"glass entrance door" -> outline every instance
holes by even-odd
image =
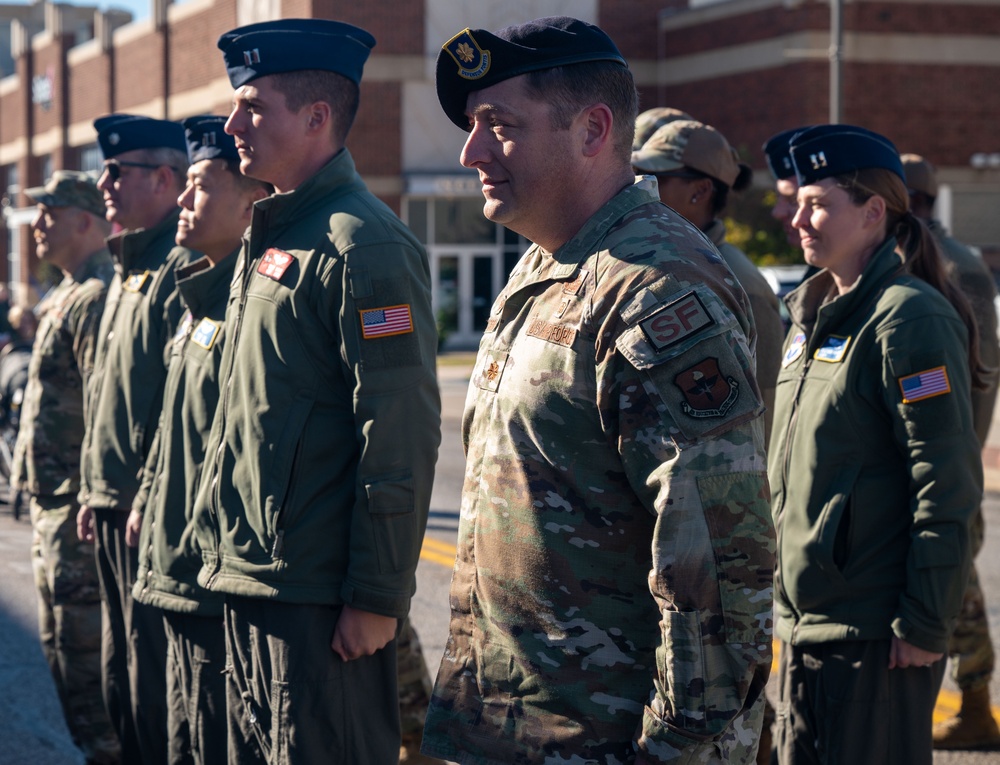
[[[502,275],[502,253],[495,250],[443,248],[434,248],[431,252],[434,306],[440,333],[444,341],[443,347],[447,349],[473,349],[477,347],[481,335],[486,326],[492,304],[500,288]]]

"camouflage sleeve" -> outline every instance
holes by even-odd
[[[105,304],[106,286],[96,278],[87,282],[83,288],[85,297],[74,305],[72,318],[73,326],[73,351],[77,368],[80,373],[84,397],[84,416],[86,422],[89,402],[86,395],[94,368],[99,327]]]
[[[650,697],[636,741],[640,763],[751,762],[760,731],[764,687],[770,670],[772,583],[775,543],[765,469],[760,401],[745,335],[712,292],[696,287],[663,305],[640,312],[618,339],[605,386],[619,400],[618,427],[619,450],[633,489],[657,520],[651,546],[650,590],[659,616],[660,637]],[[676,332],[679,325],[697,329]]]

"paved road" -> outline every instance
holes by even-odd
[[[0,737],[0,765],[82,765],[82,760],[68,739],[48,673],[38,648],[34,593],[27,553],[31,531],[26,521],[15,522],[5,507],[0,506],[0,673]],[[465,366],[441,366],[441,384],[444,407],[443,438],[425,547],[417,574],[418,588],[411,611],[433,675],[442,654],[448,627],[448,587],[450,579],[464,462],[459,437],[461,412],[469,375]],[[990,493],[985,506],[988,533],[985,551],[980,557],[980,571],[988,601],[993,638],[1000,638],[1000,493]],[[934,765],[1000,765],[1000,752],[935,753]],[[938,706],[942,715],[958,701],[948,680]],[[1000,683],[994,676],[993,701],[1000,701]]]

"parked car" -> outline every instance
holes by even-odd
[[[791,321],[786,308],[781,299],[790,291],[800,284],[808,267],[804,264],[759,267],[760,271],[779,299],[781,317],[785,330],[789,329]]]

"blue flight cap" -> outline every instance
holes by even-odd
[[[238,161],[239,157],[234,137],[225,133],[224,128],[227,118],[222,116],[212,115],[200,115],[181,120],[185,132],[189,160],[192,164],[204,160],[214,159],[233,160]]]
[[[794,135],[791,141],[790,150],[799,185],[808,185],[823,179],[866,168],[882,168],[896,173],[905,184],[905,176],[898,150],[890,140],[879,134],[858,126],[837,124],[809,127]]]
[[[627,69],[626,61],[610,37],[597,26],[569,17],[544,17],[524,24],[506,27],[495,34],[483,29],[465,29],[445,43],[438,55],[436,69],[436,89],[442,108],[453,123],[468,132],[469,126],[465,112],[468,94],[486,88],[521,74],[573,64],[601,61],[615,62]]]
[[[365,30],[343,22],[319,19],[282,19],[243,26],[225,33],[218,39],[218,48],[223,51],[224,61],[231,84],[235,89],[257,78],[271,74],[307,70],[318,70],[334,72],[348,78],[356,84],[360,83],[364,65],[376,41],[374,37]]]
[[[806,130],[808,126],[783,131],[773,136],[766,141],[762,148],[764,152],[768,166],[775,180],[782,180],[795,177],[795,169],[789,150],[792,137],[798,133]]]
[[[141,116],[117,113],[96,118],[93,124],[98,134],[98,140],[104,159],[110,159],[125,152],[142,149],[169,148],[178,150],[186,154],[187,150],[183,127],[177,122],[157,119]]]

